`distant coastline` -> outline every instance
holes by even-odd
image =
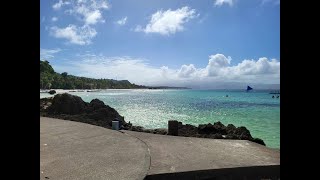
[[[152,86],[148,86],[145,88],[120,88],[122,89],[115,88],[97,89],[53,89],[55,88],[49,89],[40,89],[40,93],[47,93],[51,90],[54,90],[61,93],[68,92],[96,92],[108,90],[142,90],[176,90],[191,89],[193,88],[183,87],[174,87]]]
[[[51,65],[50,65],[48,61],[40,61],[40,93],[42,89],[44,91],[53,89],[74,90],[91,90],[120,89],[191,89],[187,87],[181,87],[159,86],[153,86],[137,85],[126,80],[102,79],[98,79],[83,77],[81,77],[70,75],[66,72],[60,73],[55,72]]]

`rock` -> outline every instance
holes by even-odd
[[[56,91],[54,90],[50,90],[48,93],[52,95],[56,93]]]
[[[112,121],[116,119],[120,122],[120,127],[124,129],[128,129],[130,128],[124,120],[124,117],[120,116],[118,112],[113,108],[105,104],[101,101],[97,99],[94,99],[89,103],[84,102],[80,97],[65,93],[63,94],[59,94],[54,97],[52,101],[52,105],[48,109],[48,114],[54,115],[57,118],[62,117],[60,118],[66,117],[71,120],[92,124],[104,127],[111,128],[112,126]],[[64,115],[70,115],[68,116],[62,116]]]
[[[238,136],[234,134],[227,134],[225,138],[226,139],[239,139],[239,136]]]
[[[180,122],[179,121],[178,134],[179,136],[192,137],[197,137],[198,131],[197,127],[194,126],[189,124],[184,125]]]
[[[96,110],[101,108],[105,108],[106,106],[103,101],[102,101],[98,99],[94,99],[89,103],[89,107],[92,107],[92,110]]]
[[[222,134],[225,135],[227,134],[226,126],[224,125],[219,121],[217,122],[215,122],[213,126],[216,130],[218,134],[219,133],[221,136]]]
[[[216,128],[210,123],[206,124],[200,124],[198,127],[198,133],[201,134],[214,134],[218,132]]]
[[[129,122],[122,125],[124,127],[121,129],[128,130],[132,127],[132,124],[130,122],[129,120]]]
[[[153,132],[155,134],[159,134],[166,135],[168,132],[168,130],[164,128],[157,128],[159,129],[154,129]]]
[[[266,145],[262,139],[258,138],[254,138],[250,141],[263,145],[266,146]]]
[[[144,129],[144,132],[147,133],[154,133],[155,134],[153,129]]]
[[[245,127],[242,126],[237,128],[236,129],[234,133],[234,134],[239,136],[239,139],[244,140],[248,140],[252,139],[252,137],[249,130]]]
[[[55,95],[52,101],[52,104],[48,109],[49,114],[71,114],[69,115],[75,114],[79,114],[83,113],[86,107],[86,104],[80,97],[71,95],[66,93],[62,94],[59,94]]]
[[[235,130],[236,132],[236,127],[232,124],[228,124],[226,128],[227,134],[234,134]]]
[[[212,137],[215,139],[223,139],[223,138],[222,134],[218,133],[214,134]]]
[[[212,125],[211,123],[205,124],[200,124],[198,127],[198,133],[201,134],[217,134],[217,133],[222,135],[226,135],[227,133],[226,127],[219,121],[217,122],[216,122]]]
[[[48,98],[44,98],[40,99],[40,112],[45,111],[52,103],[52,99],[54,98],[50,97]]]
[[[129,130],[133,131],[142,132],[144,131],[144,127],[140,126],[132,126]]]

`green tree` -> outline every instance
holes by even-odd
[[[69,75],[68,74],[67,72],[64,72],[60,74],[63,76],[61,77],[65,78]]]

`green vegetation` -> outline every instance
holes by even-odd
[[[147,88],[146,86],[136,85],[131,83],[127,80],[121,80],[119,81],[111,79],[96,79],[83,77],[79,77],[71,75],[68,75],[67,71],[60,74],[55,72],[53,68],[51,66],[48,61],[41,61],[40,59],[40,89],[124,89],[143,88]]]

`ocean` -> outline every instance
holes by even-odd
[[[272,98],[273,94],[269,94],[270,91],[264,90],[249,92],[242,90],[157,90],[141,89],[119,90],[113,90],[109,89],[98,92],[68,92],[71,94],[79,96],[85,101],[89,102],[93,99],[97,98],[101,100],[106,104],[116,109],[120,115],[124,116],[126,121],[130,122],[134,125],[139,125],[148,128],[167,128],[167,124],[168,120],[177,120],[187,124],[191,124],[196,125],[200,124],[213,123],[219,121],[226,125],[232,123],[237,127],[244,126],[250,131],[252,136],[263,139],[268,147],[280,149],[280,98]],[[40,93],[40,98],[53,96],[46,93]]]

